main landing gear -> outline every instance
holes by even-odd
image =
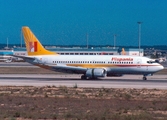
[[[99,78],[96,77],[87,77],[86,75],[82,75],[81,78],[81,80],[95,80]]]
[[[86,80],[88,78],[84,75],[82,75],[81,78],[81,80]]]

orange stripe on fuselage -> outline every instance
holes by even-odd
[[[78,67],[89,68],[97,68],[110,67],[136,67],[141,66],[142,67],[147,66],[145,67],[149,66],[147,67],[154,66],[160,66],[158,65],[145,65],[147,64],[143,65],[134,64],[128,65],[130,64],[126,65],[118,64],[117,65],[113,64],[65,64],[68,66]]]

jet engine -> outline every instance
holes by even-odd
[[[95,68],[93,69],[88,69],[86,72],[86,77],[93,78],[102,77],[106,77],[107,73],[107,71],[105,69],[101,68]]]

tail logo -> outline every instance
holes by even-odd
[[[37,42],[29,42],[29,52],[37,52]]]

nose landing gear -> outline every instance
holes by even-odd
[[[147,80],[147,77],[145,76],[143,76],[143,80]]]
[[[143,76],[143,80],[147,80],[147,76],[153,76],[152,72],[151,74],[144,74]]]

